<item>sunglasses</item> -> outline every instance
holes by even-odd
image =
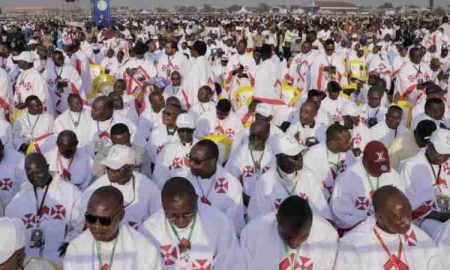
[[[102,217],[93,215],[86,212],[85,215],[85,220],[87,223],[92,225],[97,223],[97,221],[103,226],[109,226],[112,224],[114,217],[116,217],[120,212],[115,213],[113,216],[109,217]]]

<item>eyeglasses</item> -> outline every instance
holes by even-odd
[[[120,212],[120,211],[109,217],[103,217],[97,216],[90,214],[87,211],[85,214],[85,221],[88,223],[92,225],[97,223],[97,220],[103,226],[109,226],[112,224],[113,220]]]
[[[193,213],[179,214],[170,214],[170,215],[166,213],[166,218],[171,222],[173,222],[180,219],[187,220],[192,218],[196,213],[197,212],[191,212]]]

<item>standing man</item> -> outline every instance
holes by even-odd
[[[163,53],[157,62],[157,71],[158,77],[162,77],[170,80],[172,72],[177,71],[183,77],[187,75],[189,71],[190,66],[189,65],[189,61],[185,55],[178,51],[178,43],[174,40],[166,42],[165,53],[164,55]]]

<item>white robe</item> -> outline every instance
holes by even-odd
[[[29,69],[21,72],[16,81],[15,89],[14,94],[14,104],[24,103],[27,97],[34,95],[38,97],[44,106],[45,109],[51,113],[53,112],[53,108],[49,94],[47,83],[42,75],[37,71],[33,68]]]
[[[80,198],[80,191],[73,185],[60,179],[56,174],[51,182],[41,211],[40,228],[43,232],[45,240],[45,244],[41,252],[38,248],[31,248],[30,245],[32,231],[37,228],[38,219],[36,198],[33,187],[28,181],[14,197],[6,208],[5,216],[17,218],[23,222],[26,230],[26,254],[29,256],[42,256],[43,258],[51,260],[61,265],[62,260],[59,256],[58,248],[65,242],[69,242],[76,237],[76,223],[80,218],[82,214],[74,207],[75,202]],[[39,205],[41,204],[44,192],[44,189],[40,188],[37,191]]]
[[[325,98],[321,103],[320,108],[327,112],[330,116],[332,121],[335,122],[341,123],[343,121],[342,116],[343,110],[345,106],[351,102],[341,96],[337,96],[339,97],[335,100],[333,100],[328,97]]]
[[[354,229],[351,233],[340,239],[338,249],[338,253],[333,270],[361,270],[384,269],[384,265],[389,261],[389,257],[377,238],[374,232],[375,224],[375,219],[371,217]],[[405,235],[393,234],[389,234],[377,228],[380,236],[383,240],[390,251],[392,255],[398,256],[398,247],[401,241],[403,249],[401,261],[407,265],[410,270],[440,270],[444,268],[439,257],[438,250],[434,243],[424,232],[411,223],[411,228]],[[397,269],[392,266],[392,270]]]
[[[310,69],[308,75],[307,82],[308,80],[307,89],[315,89],[325,91],[329,82],[332,81],[337,81],[341,85],[346,84],[345,72],[345,68],[342,62],[342,59],[336,54],[331,55],[333,56],[328,56],[324,53],[320,53],[314,60]],[[336,67],[336,73],[331,75],[324,71],[324,67],[331,66]]]
[[[293,269],[324,270],[330,270],[334,264],[337,248],[338,234],[328,222],[317,216],[313,216],[312,226],[307,240],[301,244],[296,258],[296,251],[289,249],[289,254],[287,254],[284,243],[279,236],[277,223],[275,214],[271,213],[263,216],[249,223],[242,232],[241,237],[241,245],[245,258],[247,270],[272,270],[276,269],[283,270]],[[293,267],[291,261],[297,262]]]
[[[210,101],[206,103],[197,102],[199,103],[194,104],[190,110],[191,111],[189,111],[196,121],[200,116],[201,116],[209,112],[213,112],[216,113],[216,105],[214,102]]]
[[[355,149],[359,149],[363,151],[365,147],[371,140],[371,133],[369,128],[364,124],[360,123],[359,125],[350,130],[352,136],[353,142],[353,148]]]
[[[255,77],[255,82],[253,98],[258,99],[265,103],[271,104],[275,104],[280,105],[284,103],[281,99],[282,95],[281,86],[281,72],[274,63],[272,59],[264,60],[256,70]]]
[[[13,145],[13,133],[12,126],[9,122],[5,120],[0,118],[0,136],[1,142],[5,145]]]
[[[39,140],[39,138],[53,132],[53,123],[54,121],[53,116],[45,112],[41,114],[37,115],[31,115],[25,110],[23,114],[14,122],[13,127],[13,137],[14,145],[17,149],[24,143],[28,143],[32,140]]]
[[[448,255],[450,251],[450,221],[448,221],[442,225],[440,231],[434,239],[439,249],[441,258],[443,260],[443,264],[445,265],[449,265],[450,261],[450,256],[448,256]]]
[[[129,94],[140,93],[143,89],[143,82],[148,80],[157,76],[157,71],[153,63],[146,61],[143,59],[130,59],[123,67],[125,70],[122,74],[122,79],[126,80],[127,86],[127,93]],[[136,70],[136,73],[132,75],[128,74],[125,69],[132,69]]]
[[[310,69],[313,62],[317,56],[314,52],[310,52],[306,54],[301,53],[297,54],[292,60],[290,65],[288,74],[286,76],[287,81],[296,88],[301,91],[309,89],[305,88],[307,81],[307,74]]]
[[[307,142],[309,138],[314,138],[319,142],[325,142],[326,138],[326,134],[327,126],[317,123],[312,127],[307,126],[303,126],[299,120],[298,122],[291,124],[287,130],[286,130],[285,134],[296,141],[299,145],[307,146]]]
[[[241,64],[243,67],[243,74],[247,74],[249,81],[254,81],[256,69],[257,69],[255,61],[253,57],[247,54],[239,55],[241,54],[233,54],[230,58],[227,64],[226,71],[227,69],[225,81],[233,91],[237,89],[240,85],[239,81],[240,81],[236,74],[234,77],[231,73],[235,70],[238,69]]]
[[[376,118],[378,123],[384,122],[386,113],[387,113],[387,108],[383,106],[380,105],[380,106],[376,108],[372,108],[366,103],[361,109],[360,121],[367,125],[368,123],[369,118]]]
[[[410,136],[411,131],[407,129],[404,125],[400,124],[396,130],[391,129],[387,126],[386,121],[382,121],[377,124],[370,129],[371,133],[371,140],[379,141],[385,145],[387,149],[393,141],[394,139],[399,138],[404,138],[408,136]]]
[[[277,211],[283,200],[292,195],[296,195],[308,201],[314,213],[321,216],[325,219],[332,220],[332,216],[328,205],[323,194],[314,177],[313,172],[306,169],[300,171],[292,184],[294,184],[293,188],[285,187],[285,180],[281,179],[280,175],[276,168],[271,170],[261,177],[260,181],[256,183],[248,208],[248,217],[250,220],[269,213]],[[293,192],[290,194],[287,192]]]
[[[87,145],[90,141],[89,136],[86,135],[90,133],[91,122],[93,121],[91,117],[90,111],[86,109],[79,113],[73,112],[68,109],[56,118],[54,122],[54,132],[58,134],[65,130],[69,130],[73,131],[76,135],[79,142],[78,147],[83,147]]]
[[[11,84],[11,80],[6,70],[0,67],[0,111],[3,111],[3,115],[9,112],[11,108],[12,103],[13,93]]]
[[[236,150],[233,155],[229,157],[225,169],[240,181],[243,186],[243,192],[251,197],[253,194],[255,186],[261,179],[264,174],[276,166],[276,161],[274,152],[270,145],[266,145],[264,151],[250,151],[248,143],[245,143]]]
[[[204,55],[194,59],[194,61],[186,77],[185,75],[182,82],[182,91],[184,91],[184,95],[187,95],[187,99],[181,101],[183,102],[187,109],[189,109],[198,102],[197,94],[200,87],[207,85],[214,89],[214,77],[211,65]]]
[[[236,232],[231,221],[222,213],[217,209],[199,204],[199,208],[195,220],[195,224],[192,222],[186,229],[179,229],[174,226],[181,239],[189,239],[192,247],[189,252],[189,269],[200,269],[204,270],[209,269],[219,270],[236,269],[243,269],[242,262],[242,258],[238,241],[236,237]],[[166,218],[163,210],[160,210],[152,216],[141,226],[140,231],[151,239],[155,246],[159,248],[160,254],[163,260],[164,269],[168,270],[183,269],[181,266],[183,264],[180,259],[180,251],[178,246],[179,242],[172,230],[169,222]],[[189,232],[193,229],[191,239],[189,238]]]
[[[423,64],[418,65],[414,64],[409,60],[402,66],[399,72],[398,77],[396,82],[395,93],[399,93],[401,98],[410,102],[415,105],[418,99],[425,94],[424,91],[417,89],[417,85],[420,81],[425,82],[425,78],[424,73],[425,68]]]
[[[186,170],[179,173],[179,175],[188,179],[194,187],[199,199],[199,203],[203,204],[210,205],[220,210],[228,216],[234,223],[237,233],[239,233],[244,226],[244,209],[242,192],[242,187],[238,180],[219,165],[216,165],[216,172],[210,179],[202,179],[193,175],[190,170]]]
[[[153,129],[155,129],[159,127],[159,126],[163,126],[162,119],[162,109],[161,111],[157,113],[152,110],[152,108],[148,108],[142,112],[139,117],[137,126],[138,130],[135,143],[141,146],[144,146],[148,141],[151,135]]]
[[[219,120],[215,110],[204,114],[197,119],[196,125],[196,129],[193,135],[197,138],[201,138],[212,134],[223,135],[233,140],[238,133],[243,130],[243,126],[239,118],[232,112],[223,120]]]
[[[123,270],[127,269],[140,270],[162,270],[162,263],[156,247],[140,233],[126,225],[122,225],[119,230],[112,268],[106,268],[109,270]],[[89,230],[86,231],[69,244],[64,260],[64,270],[95,269],[100,269],[96,247],[96,242]],[[102,255],[103,264],[108,264],[112,251]]]
[[[158,77],[162,77],[170,80],[170,74],[174,71],[178,71],[181,75],[182,78],[186,76],[187,76],[188,72],[189,72],[190,66],[189,62],[185,55],[184,55],[180,52],[176,52],[173,56],[169,56],[164,53],[161,56],[158,60],[157,67],[157,71]]]
[[[369,63],[367,67],[367,71],[369,74],[372,73],[376,74],[386,81],[387,87],[387,89],[390,89],[391,83],[392,72],[392,68],[390,63],[388,59],[384,54],[385,53],[379,53],[375,55],[374,55]]]
[[[160,190],[158,188],[152,181],[142,174],[133,171],[134,181],[133,185],[133,178],[123,185],[115,183],[111,183],[107,175],[107,173],[94,181],[83,193],[80,200],[77,204],[77,207],[81,213],[85,212],[87,208],[88,202],[93,193],[99,188],[105,186],[113,186],[121,191],[124,197],[125,215],[122,222],[127,224],[136,229],[150,216],[161,208]],[[79,224],[84,224],[84,222],[79,222]]]
[[[150,161],[154,163],[156,160],[157,156],[161,151],[166,144],[176,141],[179,138],[176,131],[172,134],[169,134],[169,133],[166,126],[162,125],[157,128],[153,130],[152,129],[151,135],[146,146],[145,146],[149,155],[150,159]]]
[[[335,218],[334,221],[339,228],[346,230],[351,229],[358,224],[366,220],[368,216],[373,215],[372,197],[375,190],[383,186],[392,185],[403,191],[405,190],[403,181],[401,181],[399,174],[392,168],[390,172],[382,174],[379,178],[371,177],[369,178],[368,174],[362,164],[362,161],[358,161],[337,177],[330,203]],[[369,181],[372,181],[372,187]]]
[[[76,69],[82,80],[82,84],[81,91],[82,91],[87,95],[91,94],[92,86],[92,82],[90,68],[90,63],[89,59],[85,53],[83,51],[79,50],[69,58],[70,57],[66,57],[66,63],[70,63]]]
[[[5,208],[19,190],[22,183],[26,180],[26,176],[23,170],[19,169],[19,166],[23,166],[24,161],[22,156],[20,164],[16,164],[11,157],[5,157],[0,163],[0,217],[4,216],[4,212]]]

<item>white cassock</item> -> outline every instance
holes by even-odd
[[[53,132],[53,124],[54,120],[52,115],[44,112],[42,114],[34,115],[29,114],[26,109],[23,114],[14,122],[13,127],[13,139],[14,145],[18,150],[23,143],[27,143],[32,140],[39,141]]]
[[[356,160],[351,150],[345,153],[333,153],[327,149],[326,143],[321,143],[311,147],[305,154],[303,159],[305,168],[310,169],[314,174],[315,179],[322,190],[327,200],[330,198],[333,188],[336,177],[343,172],[356,161]]]
[[[52,262],[49,261],[38,257],[35,257],[31,258],[26,258],[25,261],[24,266],[24,270],[59,270],[60,268]]]
[[[157,128],[152,130],[151,135],[145,147],[147,150],[150,160],[153,164],[156,160],[158,155],[166,144],[173,142],[179,139],[179,137],[177,134],[176,130],[169,131],[165,125],[162,125]]]
[[[418,124],[422,121],[424,120],[428,120],[434,122],[437,128],[446,128],[446,121],[440,120],[435,119],[425,113],[420,113],[422,114],[419,114],[414,118],[411,124],[411,129],[414,130],[416,129]],[[447,105],[446,108],[448,108]]]
[[[127,93],[130,94],[140,93],[143,89],[143,83],[148,80],[157,76],[157,71],[153,63],[146,61],[143,59],[132,58],[124,66],[125,71],[121,74],[122,78],[126,81],[127,85]],[[135,71],[133,74],[128,74],[125,69],[131,69]]]
[[[405,193],[411,203],[413,211],[412,217],[419,222],[432,211],[443,212],[447,213],[450,209],[449,205],[450,189],[447,184],[450,182],[450,163],[448,160],[440,166],[436,165],[431,165],[425,155],[425,151],[422,150],[416,155],[404,161],[400,164],[400,175],[405,184]],[[442,223],[434,220],[426,219],[419,226],[424,230],[433,238],[439,227]]]
[[[274,63],[273,59],[268,59],[263,61],[256,70],[255,77],[255,84],[254,89],[253,98],[261,101],[261,102],[273,105],[283,105],[284,103],[281,98],[282,91],[281,90],[281,72]]]
[[[371,140],[379,141],[385,145],[387,149],[393,141],[394,139],[399,138],[404,138],[410,136],[411,131],[407,129],[404,125],[400,124],[396,130],[392,129],[387,126],[386,121],[382,121],[377,124],[370,129],[371,136]]]
[[[123,93],[122,95],[123,107],[126,112],[126,114],[127,118],[135,124],[137,124],[138,118],[138,111],[135,97],[126,93]]]
[[[193,105],[189,112],[194,118],[196,120],[201,116],[205,114],[205,113],[212,112],[215,114],[216,112],[216,105],[214,102],[210,101],[205,103],[199,102]]]
[[[285,77],[286,80],[300,91],[309,90],[305,88],[307,81],[307,74],[310,69],[313,62],[318,55],[312,52],[306,54],[300,53],[295,56],[292,60],[290,65],[288,74]]]
[[[28,182],[22,185],[21,189],[14,197],[6,208],[5,212],[5,216],[20,219],[24,224],[26,231],[26,254],[29,256],[39,256],[53,261],[60,265],[63,262],[58,250],[64,242],[69,242],[77,236],[75,229],[77,225],[76,223],[80,218],[82,214],[74,207],[75,203],[80,197],[80,191],[72,184],[60,179],[58,175],[55,175],[49,186],[44,202],[42,203],[46,188],[36,188],[36,194],[32,185]],[[42,231],[45,242],[43,249],[31,247],[32,232],[38,228]],[[37,212],[37,205],[42,205],[40,218]]]
[[[13,145],[13,131],[12,126],[9,122],[4,119],[1,119],[0,117],[0,136],[1,142],[5,145]]]
[[[167,180],[176,175],[177,171],[187,169],[189,168],[190,161],[189,160],[189,154],[192,147],[196,142],[195,140],[190,144],[183,144],[179,139],[174,141],[170,142],[164,146],[157,156],[153,173],[153,179],[161,189]]]
[[[74,155],[73,159],[68,159],[59,154],[58,148],[56,147],[44,154],[46,159],[49,166],[50,171],[54,173],[59,175],[61,179],[70,182],[77,187],[83,192],[89,185],[93,177],[93,158],[83,149],[78,148]]]
[[[135,143],[140,146],[145,146],[145,145],[148,141],[150,138],[153,129],[155,129],[159,127],[159,126],[163,126],[162,119],[162,109],[159,113],[154,112],[152,108],[148,108],[142,112],[139,117],[137,125],[138,129],[136,136]]]
[[[123,185],[111,182],[106,174],[94,181],[83,193],[80,200],[77,204],[77,207],[81,213],[85,212],[87,208],[88,202],[93,193],[99,188],[105,186],[112,186],[120,190],[124,197],[124,202],[125,216],[121,223],[125,223],[136,229],[150,216],[161,208],[161,204],[160,191],[154,182],[149,179],[144,175],[134,171],[133,176],[128,182]],[[81,221],[79,224],[83,224]]]
[[[140,233],[129,226],[124,224],[120,227],[117,239],[107,243],[103,242],[99,242],[101,247],[100,249],[101,255],[97,253],[96,241],[90,231],[91,230],[87,230],[69,244],[64,260],[64,270],[95,269],[122,270],[128,269],[139,270],[163,270],[161,259],[157,248],[147,239]],[[113,253],[114,243],[116,243],[112,262],[110,267],[110,259]],[[99,264],[99,257],[103,259]]]
[[[78,73],[76,69],[72,66],[68,64],[65,64],[61,67],[54,66],[46,71],[45,77],[47,81],[49,93],[51,94],[55,111],[59,113],[63,112],[69,108],[67,99],[70,94],[78,94],[84,100],[86,100],[86,96],[84,91],[82,87],[83,82],[81,77]],[[66,82],[68,87],[64,87],[62,92],[57,91],[57,86],[58,82]]]
[[[367,71],[370,75],[371,73],[379,75],[382,80],[383,78],[386,82],[387,87],[385,88],[390,89],[391,84],[392,72],[392,68],[390,63],[388,57],[385,56],[384,53],[378,53],[372,57],[367,67]]]
[[[13,99],[15,104],[24,103],[27,97],[34,95],[38,97],[42,103],[45,109],[51,113],[53,112],[53,105],[50,98],[47,83],[42,75],[37,71],[33,68],[27,70],[23,70],[17,78],[15,88],[14,95]]]
[[[397,55],[397,56],[393,58],[392,63],[392,67],[393,73],[392,71],[392,76],[395,80],[397,78],[399,74],[401,69],[406,62],[408,61],[408,57],[407,56],[403,57],[399,55]]]
[[[136,111],[131,109],[125,108],[118,110],[114,110],[114,113],[120,117],[126,119],[130,122],[136,125],[137,125],[138,121],[138,115]]]
[[[402,191],[404,191],[404,184],[399,175],[395,170],[391,169],[391,171],[383,174],[378,178],[369,176],[362,163],[362,161],[358,161],[337,177],[330,203],[335,218],[334,221],[337,227],[345,231],[351,230],[357,225],[367,219],[367,217],[374,214],[372,203],[372,197],[374,192],[381,187],[391,185],[396,187]]]
[[[327,126],[322,124],[316,123],[313,127],[307,126],[303,126],[299,120],[298,122],[291,124],[287,130],[285,134],[291,138],[295,139],[296,142],[300,145],[307,146],[307,142],[313,138],[315,138],[319,142],[325,142],[326,138],[326,134]]]
[[[114,76],[116,76],[119,68],[119,63],[116,57],[110,57],[112,58],[105,57],[99,64],[105,68],[105,70],[110,70],[110,74],[111,74]]]
[[[211,87],[211,89],[215,89],[214,82],[214,77],[211,65],[205,56],[200,56],[195,59],[187,75],[183,77],[182,85],[182,89],[181,89],[183,97],[181,101],[185,106],[189,110],[192,106],[198,102],[197,94],[200,87],[207,85]]]
[[[70,57],[66,57],[66,63],[70,63],[76,70],[81,77],[82,81],[82,85],[81,90],[82,91],[87,95],[91,94],[92,86],[92,82],[90,68],[90,63],[89,59],[85,53],[83,51],[79,50],[69,58]]]
[[[158,77],[162,77],[170,80],[170,74],[174,71],[178,71],[183,79],[188,74],[190,67],[189,61],[185,55],[184,56],[181,52],[177,52],[173,55],[169,57],[166,53],[162,54],[158,61],[157,66],[157,71]]]
[[[425,95],[424,91],[417,89],[417,84],[420,82],[425,82],[425,76],[424,72],[425,68],[423,64],[418,65],[414,64],[409,60],[402,66],[399,72],[398,77],[396,82],[395,93],[398,93],[400,95],[400,99],[409,101],[414,104],[424,95]]]
[[[199,199],[199,204],[204,204],[212,206],[226,214],[233,222],[238,234],[244,226],[244,209],[242,191],[243,193],[242,187],[238,180],[218,164],[216,167],[216,173],[208,179],[204,179],[195,176],[188,170],[181,171],[178,176],[182,176],[189,180],[194,187]]]
[[[443,264],[445,265],[449,265],[450,261],[450,257],[448,255],[450,251],[450,221],[446,221],[441,227],[441,229],[434,239],[439,249],[441,258],[443,260]]]
[[[263,175],[270,170],[276,168],[276,161],[274,151],[267,143],[263,151],[250,150],[248,141],[239,147],[228,159],[225,169],[240,181],[243,187],[243,192],[251,197],[253,194],[256,183],[259,182]]]
[[[369,119],[373,118],[377,120],[377,124],[378,123],[384,122],[386,113],[387,113],[387,108],[383,106],[380,106],[376,108],[371,108],[368,104],[364,104],[364,105],[361,109],[360,121],[367,125],[368,125],[368,123]]]
[[[15,163],[15,160],[9,156],[5,156],[0,162],[0,217],[4,216],[4,212],[5,208],[12,199],[16,193],[20,190],[20,187],[26,178],[23,170],[19,169],[20,166],[24,166],[24,160],[22,156],[18,163]]]
[[[255,81],[255,73],[257,68],[255,61],[253,57],[245,53],[241,55],[237,53],[230,57],[226,68],[227,72],[225,80],[225,83],[228,84],[233,91],[237,89],[241,84],[238,82],[240,81],[236,74],[234,77],[231,73],[242,65],[243,67],[243,73],[247,75],[250,81]]]
[[[236,232],[231,221],[222,213],[218,210],[210,206],[199,205],[198,212],[189,226],[183,229],[179,229],[168,221],[162,209],[156,213],[144,222],[140,229],[142,233],[150,238],[155,246],[157,246],[163,261],[164,270],[186,269],[213,270],[243,269],[242,262],[242,258],[238,241],[236,237]],[[184,239],[190,241],[191,247],[187,253],[180,254],[179,242]],[[177,232],[179,240],[177,237],[173,230]]]
[[[307,89],[316,89],[321,91],[325,91],[329,82],[331,81],[335,81],[342,85],[346,84],[345,72],[345,68],[340,57],[336,54],[329,56],[324,53],[320,53],[315,58],[310,69],[308,73],[308,79]],[[324,68],[328,66],[332,66],[336,67],[336,74],[330,74],[324,71]]]
[[[13,94],[10,77],[8,75],[7,71],[4,69],[0,67],[0,110],[4,112],[2,113],[5,114],[9,112],[11,108],[12,102]]]
[[[343,109],[350,101],[346,99],[341,96],[337,96],[339,97],[335,100],[333,100],[328,97],[325,98],[321,103],[320,107],[330,115],[332,121],[335,122],[339,123],[343,121],[342,117],[342,113]]]
[[[87,145],[90,141],[88,134],[90,133],[90,129],[92,120],[90,111],[85,109],[81,113],[73,112],[69,109],[68,109],[56,118],[54,122],[54,132],[58,134],[65,130],[69,130],[73,131],[76,135],[79,142],[78,147],[83,147]]]
[[[234,139],[236,135],[243,130],[243,126],[240,120],[235,113],[231,112],[223,121],[218,119],[216,111],[211,111],[204,114],[197,119],[196,125],[196,129],[193,135],[197,138],[202,138],[202,137],[214,134],[219,135],[223,135],[232,140]]]
[[[438,270],[445,269],[442,265],[436,245],[422,230],[412,224],[410,229],[405,235],[395,234],[389,234],[383,231],[377,226],[374,217],[370,217],[344,237],[339,240],[338,252],[335,265],[333,270],[362,270],[381,269],[392,270],[396,269],[407,270]],[[397,259],[392,260],[375,234],[375,229],[391,256],[395,256]],[[392,262],[400,259],[402,266],[396,267]],[[401,247],[401,254],[399,257],[399,247]]]
[[[297,173],[294,179],[290,180],[282,178],[282,172],[275,168],[266,173],[256,184],[248,207],[248,218],[253,219],[272,212],[276,212],[281,204],[287,197],[295,195],[307,200],[314,213],[321,216],[325,219],[332,220],[332,216],[326,200],[311,171],[304,169]]]
[[[286,246],[280,237],[278,231],[278,225],[275,214],[271,213],[254,220],[247,225],[242,232],[241,237],[241,245],[245,258],[247,270],[287,270],[291,269],[320,270],[330,270],[334,264],[337,248],[338,235],[334,228],[326,220],[314,215],[312,222],[311,230],[306,241],[301,244],[298,250],[293,250]]]
[[[352,134],[353,144],[353,148],[356,149],[360,149],[362,152],[367,144],[367,143],[371,141],[371,134],[370,130],[365,124],[359,123],[359,125],[350,130],[351,136]]]

